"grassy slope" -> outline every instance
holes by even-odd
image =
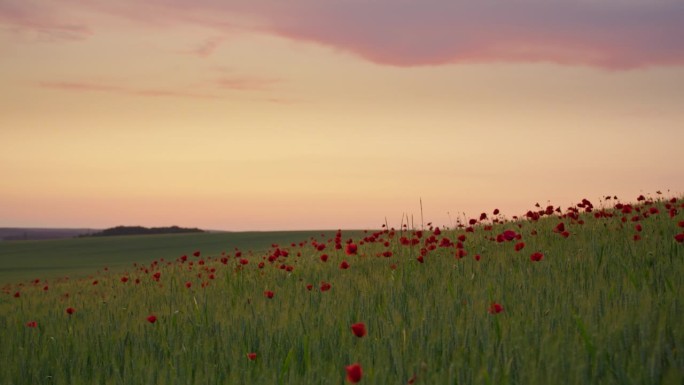
[[[584,225],[563,218],[570,235],[567,239],[552,231],[559,218],[497,225],[489,232],[477,227],[474,234],[451,230],[440,235],[455,241],[462,234],[468,255],[457,260],[454,247],[435,249],[420,264],[416,259],[418,247],[401,246],[397,236],[380,235],[381,241],[359,245],[359,255],[350,256],[326,248],[331,257],[325,264],[311,245],[290,250],[290,255],[260,269],[256,265],[271,253],[255,253],[244,266],[234,257],[225,265],[207,256],[131,272],[129,283],[120,282],[121,274],[100,273],[98,286],[86,279],[54,284],[45,292],[41,285],[15,286],[0,295],[1,360],[0,383],[101,384],[204,384],[208,383],[275,384],[343,384],[344,366],[358,361],[364,369],[362,384],[405,383],[416,374],[416,384],[682,384],[684,377],[684,247],[673,236],[682,232],[683,206],[676,218],[670,218],[662,202],[657,204],[660,214],[637,218],[643,229],[637,242],[633,214],[601,219],[583,215]],[[526,246],[516,253],[513,241],[500,243],[489,239],[507,229],[519,232]],[[355,322],[366,322],[368,336],[357,339],[348,328]],[[493,301],[502,305],[505,311],[495,315],[487,312]],[[545,253],[542,262],[531,262],[530,256],[535,250]],[[318,288],[322,280],[331,283],[332,289],[322,292]],[[159,318],[153,325],[145,320],[151,313]],[[394,253],[390,258],[376,256],[387,249]],[[274,290],[274,299],[264,298],[264,290]],[[247,352],[257,352],[257,361],[246,359]],[[352,265],[345,271],[338,266],[345,259]],[[77,310],[71,317],[64,312],[70,305]],[[25,327],[27,321],[37,321],[38,328]],[[280,268],[283,264],[295,267],[291,273]],[[151,278],[156,271],[162,275],[158,283]]]
[[[51,278],[67,276],[76,277],[91,274],[104,267],[116,270],[128,268],[134,263],[147,263],[160,258],[173,259],[185,254],[189,254],[200,248],[204,254],[216,255],[224,251],[231,252],[236,246],[242,250],[265,250],[273,243],[287,244],[304,240],[314,235],[318,236],[323,233],[330,237],[335,232],[325,231],[291,231],[289,232],[246,232],[132,236],[68,239],[57,240],[0,242],[0,284],[10,283],[37,278]]]

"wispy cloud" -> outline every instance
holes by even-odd
[[[76,18],[64,14],[54,7],[46,4],[36,4],[29,1],[3,0],[0,4],[0,29],[4,29],[25,38],[50,41],[81,40],[89,37],[92,33],[91,29],[82,21]]]
[[[187,52],[193,55],[203,58],[208,57],[214,53],[225,40],[223,37],[210,37],[205,40]]]
[[[275,78],[255,77],[237,76],[231,77],[223,77],[217,80],[216,83],[220,88],[233,90],[246,91],[256,91],[268,89],[282,80]]]
[[[161,89],[149,88],[132,88],[112,85],[82,82],[53,82],[47,81],[45,82],[39,82],[38,86],[43,88],[67,91],[82,92],[101,92],[148,97],[172,97],[195,98],[219,98],[216,95],[180,90]]]
[[[39,86],[43,88],[57,89],[62,90],[74,91],[97,92],[123,92],[128,91],[121,87],[109,85],[97,84],[90,83],[68,82],[53,82],[47,81],[45,82],[39,82]]]

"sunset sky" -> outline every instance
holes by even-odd
[[[680,0],[555,0],[470,1],[458,0],[235,1],[231,0],[0,0],[0,227],[108,227],[117,225],[182,226],[232,230],[378,228],[386,219],[395,227],[406,213],[419,223],[421,198],[425,220],[447,226],[465,212],[472,216],[498,207],[508,216],[523,213],[537,202],[567,205],[587,197],[594,202],[607,193],[628,200],[660,190],[670,196],[684,193],[684,3]]]

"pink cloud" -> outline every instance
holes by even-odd
[[[193,24],[216,29],[225,34],[237,31],[255,31],[331,47],[382,65],[405,66],[440,65],[456,63],[517,62],[550,62],[568,65],[582,65],[613,69],[627,69],[658,65],[684,65],[684,5],[678,0],[655,0],[651,1],[619,0],[588,1],[584,0],[513,0],[509,1],[487,0],[377,0],[371,1],[349,0],[334,2],[314,0],[265,1],[211,0],[121,0],[114,2],[102,0],[63,0],[65,5],[129,19],[154,27]],[[208,41],[195,50],[198,55],[210,55],[219,43]]]
[[[189,98],[212,99],[219,97],[216,95],[207,94],[191,92],[183,91],[166,90],[160,89],[143,89],[141,90],[129,90],[128,93],[135,95],[141,96],[154,97],[182,97]]]
[[[591,2],[571,1],[562,2],[512,1],[505,2],[477,1],[464,2],[431,0],[418,2],[408,1],[378,1],[361,5],[353,2],[342,2],[333,6],[313,5],[308,10],[311,14],[301,18],[271,17],[267,29],[276,34],[293,39],[310,41],[351,52],[375,63],[398,66],[438,65],[454,63],[493,62],[551,62],[568,65],[584,65],[615,69],[634,68],[652,65],[684,65],[684,7],[675,3],[655,3],[648,5],[618,1]]]
[[[101,84],[82,82],[39,82],[38,86],[44,88],[68,91],[83,92],[102,92],[150,97],[176,97],[199,98],[216,98],[219,97],[215,95],[192,92],[181,90],[155,89],[142,89],[130,88],[112,85]]]

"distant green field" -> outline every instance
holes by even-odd
[[[76,277],[91,274],[105,267],[116,270],[130,267],[134,263],[144,263],[161,258],[172,260],[199,249],[204,255],[219,255],[222,251],[230,252],[237,248],[244,251],[256,251],[268,249],[273,243],[285,245],[306,240],[312,236],[319,237],[323,234],[328,238],[334,235],[334,231],[288,231],[286,232],[239,232],[111,237],[67,239],[56,240],[0,242],[0,284],[11,283],[37,278],[41,279],[67,276]],[[351,231],[345,233],[353,237],[360,233]]]

